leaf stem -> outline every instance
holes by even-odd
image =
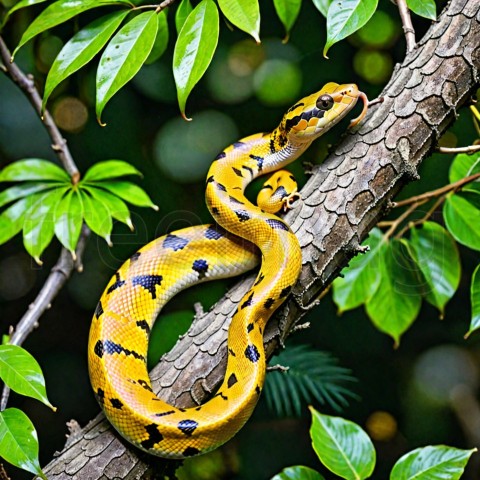
[[[480,151],[480,145],[468,145],[470,146],[452,148],[446,147],[437,147],[437,149],[436,149],[438,153],[450,154],[454,154],[463,153],[472,154],[477,152]]]
[[[164,1],[158,4],[141,5],[133,7],[132,10],[155,9],[155,13],[159,13],[166,8],[173,4],[176,0],[164,0]]]
[[[403,26],[403,30],[406,38],[407,49],[407,53],[410,53],[415,48],[416,44],[415,31],[411,19],[410,12],[405,0],[395,0],[397,5]]]

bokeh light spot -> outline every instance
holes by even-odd
[[[53,35],[49,35],[41,39],[38,48],[37,67],[41,72],[46,73],[49,69],[58,54],[63,46],[63,42],[60,38]]]
[[[384,411],[376,411],[370,415],[366,422],[366,427],[369,434],[372,439],[378,441],[389,441],[396,435],[397,431],[397,422],[393,416],[389,413]]]
[[[56,102],[53,109],[53,114],[56,124],[63,130],[74,133],[82,130],[88,119],[88,111],[85,105],[78,99],[74,97],[64,97]]]
[[[154,151],[155,161],[160,170],[168,177],[180,183],[190,183],[202,180],[205,176],[212,161],[219,152],[238,138],[238,130],[232,119],[226,115],[216,111],[211,110],[193,114],[193,122],[186,122],[178,117],[166,123],[157,135],[154,144]]]
[[[378,51],[374,51],[362,49],[357,52],[354,57],[354,68],[356,72],[371,84],[378,85],[385,83],[391,75],[393,68],[393,64],[391,56],[387,53]]]
[[[359,37],[363,44],[374,47],[379,47],[386,48],[392,45],[396,39],[399,31],[394,21],[385,11],[377,10],[367,24],[357,32],[357,36]]]
[[[22,297],[28,293],[35,283],[36,275],[35,269],[32,265],[32,260],[28,255],[20,253],[20,254],[9,256],[0,261],[0,298],[7,301],[15,300]]]

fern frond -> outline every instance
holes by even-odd
[[[268,408],[278,416],[300,416],[303,408],[309,404],[316,403],[329,406],[337,412],[345,408],[348,404],[348,399],[358,398],[345,384],[355,380],[350,371],[338,365],[338,361],[328,353],[314,349],[305,345],[297,345],[288,348],[272,358],[271,365],[279,364],[288,368],[286,372],[276,371],[268,373],[265,384],[264,393]]]

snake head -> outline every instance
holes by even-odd
[[[358,89],[357,85],[353,84],[339,84],[331,82],[324,86],[321,90],[302,99],[290,108],[285,115],[280,125],[280,129],[284,130],[291,142],[310,142],[331,128],[347,115],[350,110],[354,107],[360,97],[365,105],[360,116],[352,122],[352,126],[357,124],[365,116],[368,104],[368,100],[365,94]]]

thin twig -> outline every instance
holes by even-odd
[[[437,147],[436,151],[439,153],[452,154],[464,153],[471,154],[475,153],[479,151],[480,151],[480,145],[468,145],[470,146],[462,147],[451,148],[449,147]]]
[[[387,239],[391,237],[400,224],[417,208],[422,204],[426,202],[428,200],[419,200],[410,205],[408,209],[403,212],[398,218],[393,221],[390,227],[385,234],[385,238]]]
[[[473,182],[478,179],[480,179],[480,173],[476,173],[476,174],[466,177],[457,181],[435,190],[431,191],[399,201],[394,204],[395,208],[404,206],[414,204],[419,202],[424,203],[429,200],[440,196],[451,191],[455,191],[467,184]]]
[[[416,44],[415,31],[411,19],[410,12],[405,0],[396,0],[396,1],[403,26],[403,30],[405,34],[407,47],[407,53],[411,52],[415,48]]]
[[[2,37],[0,35],[0,58],[4,65],[6,74],[14,81],[25,94],[41,119],[46,129],[52,140],[52,148],[67,172],[70,176],[73,184],[77,184],[80,178],[80,174],[78,169],[67,146],[66,141],[61,134],[52,117],[48,110],[45,110],[42,115],[42,99],[36,87],[32,76],[24,74],[16,64],[12,60],[11,54],[6,45]]]

